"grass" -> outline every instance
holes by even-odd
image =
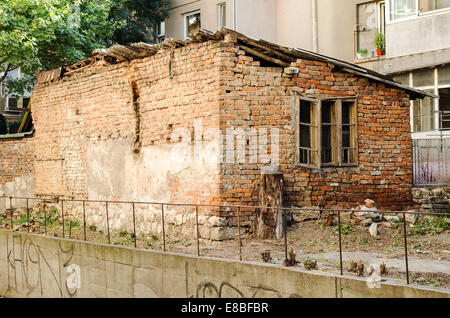
[[[416,236],[419,235],[426,235],[430,234],[433,235],[440,234],[446,231],[450,230],[450,222],[448,218],[444,216],[428,216],[422,218],[415,224],[414,224],[412,230],[408,231],[408,235]]]

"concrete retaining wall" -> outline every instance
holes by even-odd
[[[0,296],[5,297],[198,297],[335,297],[449,297],[449,293],[441,289],[416,288],[399,284],[381,284],[379,288],[369,288],[365,280],[346,277],[340,277],[311,271],[307,272],[300,269],[287,268],[271,265],[231,261],[127,248],[48,237],[38,235],[0,230]]]

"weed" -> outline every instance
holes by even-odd
[[[446,231],[450,230],[450,222],[448,218],[444,216],[435,216],[433,217],[424,217],[420,219],[417,223],[413,225],[413,229],[407,233],[409,235],[415,235],[440,234]]]
[[[438,278],[436,278],[433,283],[432,285],[435,287],[441,286],[440,285],[440,279]]]
[[[360,239],[360,244],[365,245],[369,244],[368,243],[368,239],[364,237]]]
[[[28,218],[26,214],[21,214],[20,217],[13,222],[15,226],[16,225],[20,225],[24,224],[28,222]]]
[[[348,224],[342,224],[341,227],[341,234],[347,235],[348,234],[352,231],[353,231],[353,228]],[[332,232],[336,235],[339,235],[339,226],[336,226],[334,231]]]
[[[290,244],[293,244],[294,242],[294,237],[293,236],[289,236],[289,240]]]

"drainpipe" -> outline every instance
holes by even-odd
[[[232,0],[232,29],[235,30],[236,30],[236,0]]]
[[[312,0],[312,35],[313,47],[313,51],[317,53],[319,52],[319,48],[318,29],[318,9],[317,0]]]

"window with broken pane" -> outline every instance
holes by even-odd
[[[201,17],[200,12],[196,12],[196,13],[186,15],[185,18],[185,37],[188,38],[193,34],[199,29],[201,28]]]

